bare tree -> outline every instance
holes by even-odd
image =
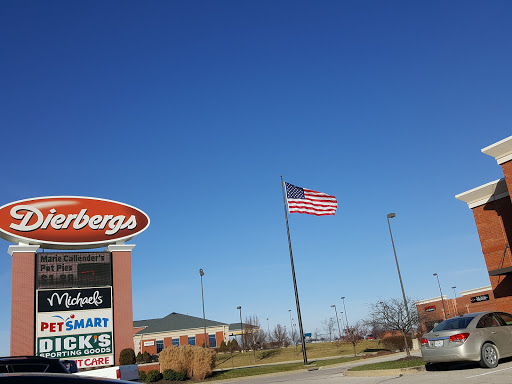
[[[333,334],[336,323],[334,319],[333,318],[330,318],[323,320],[321,323],[326,331],[329,335],[329,341],[332,341],[332,334]]]
[[[298,344],[299,340],[300,341],[298,333],[295,327],[295,325],[290,331],[290,339],[293,344]]]
[[[371,326],[382,329],[386,331],[399,331],[403,336],[405,345],[405,349],[407,356],[410,356],[410,352],[406,335],[419,326],[419,317],[416,308],[414,304],[415,300],[407,298],[409,309],[408,307],[409,317],[402,299],[392,298],[385,301],[381,300],[371,305],[368,322]]]
[[[354,356],[356,356],[356,347],[358,343],[362,340],[364,340],[364,336],[368,333],[368,326],[366,322],[360,321],[355,324],[346,328],[345,332],[345,336],[341,339],[341,343],[348,343],[352,344],[354,352]]]
[[[313,340],[317,341],[321,339],[321,334],[319,329],[317,327],[313,333]]]
[[[244,344],[247,350],[252,349],[255,355],[256,349],[260,348],[263,343],[265,339],[264,332],[260,328],[260,323],[258,317],[255,315],[246,317],[244,331]]]
[[[281,347],[286,343],[287,339],[286,328],[279,324],[277,324],[274,329],[272,335],[272,337],[278,347]]]

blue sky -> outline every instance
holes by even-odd
[[[392,227],[407,295],[419,299],[440,295],[433,273],[438,272],[445,295],[489,284],[472,212],[453,195],[502,177],[501,167],[480,149],[511,135],[512,69],[510,2],[446,1],[275,1],[149,1],[68,2],[5,1],[0,4],[0,95],[1,157],[4,167],[0,204],[37,196],[64,195],[92,196],[120,201],[143,209],[153,220],[148,230],[132,241],[134,319],[163,317],[172,311],[202,316],[199,268],[204,268],[206,317],[217,321],[236,322],[240,304],[244,315],[257,315],[264,325],[289,324],[289,310],[295,308],[279,174],[290,183],[335,195],[340,203],[337,215],[326,217],[292,214],[290,224],[305,332],[322,328],[321,321],[334,315],[331,304],[342,307],[341,296],[345,296],[349,322],[364,318],[371,302],[401,295],[386,219],[388,212],[396,212]],[[0,240],[0,290],[0,356],[9,354],[11,263],[7,241]]]

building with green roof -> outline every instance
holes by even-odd
[[[168,315],[159,319],[138,320],[133,322],[134,328],[134,350],[136,354],[139,352],[143,353],[146,351],[151,354],[158,354],[162,349],[171,345],[194,345],[203,346],[205,341],[205,325],[206,329],[207,346],[213,348],[219,346],[222,341],[229,342],[230,336],[234,337],[241,334],[241,323],[236,323],[230,324],[192,316],[172,312]]]

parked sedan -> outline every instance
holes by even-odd
[[[497,366],[499,359],[512,356],[512,315],[504,312],[488,312],[471,313],[445,320],[421,338],[421,350],[423,358],[428,363],[427,368],[433,368],[440,363],[446,363],[460,361],[472,361],[479,362],[482,367],[492,368]]]

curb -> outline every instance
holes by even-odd
[[[348,370],[344,372],[344,376],[351,377],[367,377],[390,376],[397,376],[408,375],[417,373],[425,371],[425,366],[417,366],[419,367],[402,368],[398,369],[376,370],[356,371],[352,371]]]

